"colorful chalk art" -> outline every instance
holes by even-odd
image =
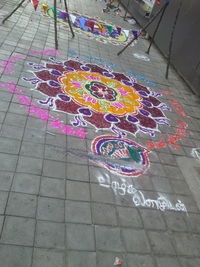
[[[77,12],[73,12],[69,13],[70,18],[73,26],[73,29],[76,33],[80,34],[84,34],[87,38],[94,39],[95,39],[100,42],[105,43],[110,43],[114,45],[126,45],[130,39],[133,35],[130,30],[125,30],[118,26],[115,26],[102,20],[98,17],[91,17],[87,15],[83,15],[79,13],[76,11]],[[56,11],[57,21],[63,24],[65,28],[69,28],[67,14],[64,10],[56,9]],[[49,17],[54,18],[54,8],[48,8],[45,12]]]
[[[100,136],[94,139],[91,145],[92,153],[107,158],[118,160],[116,163],[99,160],[95,160],[96,163],[104,167],[117,174],[125,176],[137,176],[145,172],[150,167],[148,155],[150,151],[132,140],[124,138],[128,133],[134,136],[139,132],[147,134],[153,137],[158,130],[160,124],[168,126],[169,122],[163,111],[170,111],[169,107],[158,99],[160,94],[152,91],[148,88],[137,83],[134,78],[119,72],[112,71],[109,67],[102,67],[98,65],[85,62],[77,58],[64,61],[59,61],[51,57],[49,62],[39,65],[29,61],[28,65],[33,68],[32,78],[23,78],[24,80],[33,84],[36,90],[47,96],[46,100],[40,100],[39,103],[47,106],[55,110],[69,114],[72,118],[71,123],[75,127],[92,125],[97,131],[102,130],[107,130],[111,131],[116,135],[110,136]]]

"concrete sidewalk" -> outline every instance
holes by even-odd
[[[134,47],[129,47],[119,58],[116,53],[123,47],[109,43],[105,44],[75,32],[75,38],[71,39],[71,33],[59,22],[59,53],[55,56],[53,19],[41,13],[41,7],[35,12],[30,3],[25,3],[4,25],[0,25],[0,196],[0,267],[104,267],[113,266],[116,257],[123,259],[121,267],[195,267],[200,265],[200,217],[199,208],[200,149],[200,100],[190,90],[173,69],[170,69],[169,80],[165,79],[166,62],[157,49],[153,46],[147,61],[138,58],[133,54],[145,55],[149,42],[141,37]],[[75,0],[69,2],[69,10],[76,10],[82,14],[100,18],[125,29],[138,28],[124,21],[121,17],[102,13],[104,2],[92,0]],[[134,82],[138,84],[137,94],[133,90],[134,104],[142,103],[136,113],[131,112],[133,105],[125,104],[130,86]],[[83,105],[79,86],[88,83],[84,79],[88,70],[88,80],[93,80],[87,87],[91,97],[88,106]],[[4,0],[1,5],[0,17],[9,13],[18,1]],[[121,102],[105,107],[106,92],[111,97],[116,97],[115,85],[121,93]],[[76,109],[69,105],[69,97],[59,91],[60,85],[55,77],[61,75],[60,82],[70,94],[70,99],[75,99]],[[122,145],[121,156],[116,158],[118,148],[116,145],[111,162],[106,144]],[[63,71],[71,72],[76,90],[65,83]],[[100,141],[108,155],[108,159],[103,153],[95,158],[92,152],[103,151]],[[132,157],[137,162],[123,160],[124,154]],[[126,119],[119,113],[120,107],[126,115]],[[109,115],[102,111],[104,107],[108,110]],[[132,175],[126,175],[131,168]],[[132,148],[127,155],[127,147]],[[62,112],[56,111],[55,106]],[[141,174],[136,176],[134,171]],[[103,80],[108,81],[102,85]],[[111,83],[112,78],[116,83]]]

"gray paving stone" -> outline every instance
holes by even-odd
[[[175,255],[176,254],[175,249],[172,242],[173,242],[173,238],[166,232],[157,232],[149,231],[148,233],[150,240],[151,246],[154,252],[157,254]]]
[[[20,127],[16,126],[14,126],[3,124],[1,131],[1,136],[7,137],[10,138],[20,139],[21,141],[21,137],[22,139],[24,129]]]
[[[17,246],[9,245],[2,245],[1,243],[0,247],[0,251],[1,267],[18,267],[16,266],[25,267],[31,267],[31,260],[32,252],[32,248],[28,247]]]
[[[193,256],[197,256],[197,258],[200,254],[200,236],[198,235],[189,234],[185,233],[174,233],[174,236],[176,244],[176,250],[179,255]]]
[[[4,220],[4,216],[0,216],[0,233],[2,230]]]
[[[126,249],[129,252],[141,252],[146,253],[150,252],[150,247],[146,234],[144,230],[124,229],[122,229],[122,233],[123,239],[125,243]]]
[[[67,199],[78,200],[90,201],[90,193],[89,184],[84,182],[72,181],[68,181],[67,179],[66,186],[66,195]]]
[[[67,245],[68,249],[79,250],[93,251],[95,250],[94,233],[94,229],[92,225],[74,224],[68,224],[66,225]]]
[[[6,214],[9,215],[22,216],[27,217],[31,217],[35,218],[36,210],[37,199],[36,196],[19,193],[10,193],[8,203],[6,209]]]
[[[44,128],[46,126],[46,122],[37,118],[29,117],[28,116],[26,127],[32,129]]]
[[[162,216],[160,212],[161,211],[155,210],[141,209],[140,211],[143,221],[144,227],[147,229],[164,230],[166,229],[166,226]]]
[[[6,192],[0,191],[0,214],[4,214],[6,205],[7,203],[8,196],[8,192]]]
[[[36,233],[35,246],[38,247],[43,248],[47,248],[64,249],[65,245],[65,225],[62,223],[58,223],[42,221],[38,221],[36,227]]]
[[[64,254],[62,251],[45,249],[36,248],[34,249],[33,262],[33,267],[63,267],[64,265]]]
[[[143,227],[141,218],[140,217],[139,213],[136,208],[122,207],[117,207],[118,214],[119,218],[119,224],[124,227],[142,228]]]
[[[120,229],[118,228],[114,228],[103,226],[96,226],[95,228],[96,242],[96,246],[98,250],[109,251],[114,251],[119,252],[124,251],[124,247],[121,240],[120,233]]]
[[[89,252],[73,251],[69,251],[67,255],[67,267],[73,267],[82,266],[83,264],[88,267],[96,267],[96,253],[94,252]]]
[[[40,180],[40,176],[35,175],[31,174],[21,173],[16,173],[14,177],[14,178],[12,186],[12,191],[24,193],[29,194],[38,194],[39,190]]]
[[[42,171],[42,166],[43,160],[41,159],[31,157],[27,157],[21,156],[20,155],[17,167],[17,172],[23,172],[33,174],[40,175]]]
[[[178,167],[170,166],[164,166],[164,169],[166,173],[166,177],[173,179],[182,179],[182,175],[181,172]]]
[[[26,141],[34,142],[35,143],[39,143],[43,144],[45,141],[45,134],[44,130],[38,129],[40,130],[36,129],[38,130],[34,129],[30,129],[29,128],[25,129],[23,140],[24,139]]]
[[[116,210],[114,206],[110,205],[103,204],[97,203],[95,203],[92,205],[93,209],[93,213],[92,211],[93,217],[93,223],[96,224],[100,224],[107,225],[116,226],[117,224]]]
[[[4,119],[5,119],[6,113],[4,112],[0,112],[0,123],[3,123]]]
[[[120,252],[97,252],[97,265],[98,267],[102,267],[113,266],[115,261],[116,256],[117,257],[123,260],[123,262],[121,266],[123,267],[127,267],[128,266],[127,264],[127,260],[124,254]]]
[[[36,144],[31,142],[23,142],[21,146],[20,153],[21,156],[26,156],[33,157],[42,158],[44,153],[44,146],[40,144]]]
[[[37,218],[41,220],[45,220],[57,222],[64,222],[64,200],[57,199],[53,198],[40,197],[39,199],[38,197],[38,205],[37,214]]]
[[[200,258],[193,258],[195,259],[188,258],[190,259],[186,258],[180,258],[180,261],[182,265],[180,266],[185,267],[191,267],[195,266],[193,267],[197,266],[200,266]]]
[[[190,195],[191,193],[191,192],[187,184],[188,183],[183,182],[185,181],[176,180],[172,180],[171,182],[173,189],[175,193],[180,194]]]
[[[47,160],[44,160],[43,175],[48,177],[61,178],[65,178],[65,172],[66,164],[63,162]]]
[[[77,150],[77,149],[79,150],[86,151],[86,142],[85,140],[81,140],[81,143],[80,140],[78,138],[70,136],[68,136],[67,139],[67,149],[71,150],[74,151],[72,150]]]
[[[163,165],[159,163],[151,163],[151,168],[149,169],[149,173],[151,173],[153,175],[166,176],[165,172],[163,168]]]
[[[160,257],[156,258],[156,259],[158,266],[159,267],[166,267],[170,266],[177,267],[181,267],[177,259],[176,258],[164,257],[160,258],[162,257]]]
[[[11,190],[10,189],[13,177],[14,174],[12,172],[8,172],[0,171],[0,190],[7,191]]]
[[[159,155],[159,156],[161,163],[171,165],[176,165],[175,156],[170,154],[160,152]]]
[[[104,187],[99,186],[101,185],[95,184],[91,184],[91,189],[92,201],[100,202],[104,203],[108,203],[112,204],[116,202],[115,201],[114,195],[112,190]]]
[[[144,267],[148,266],[149,267],[153,267],[155,266],[153,260],[151,256],[147,255],[142,255],[132,254],[128,254],[127,259],[128,263],[128,267],[133,267],[131,266],[138,267],[142,267],[140,266]]]
[[[65,203],[65,221],[67,222],[82,223],[86,224],[90,224],[92,223],[91,214],[91,210],[90,203],[86,202],[82,202],[72,201],[67,200]]]
[[[5,222],[3,229],[1,240],[2,243],[13,244],[18,245],[31,246],[33,245],[35,226],[35,221],[34,219],[26,218],[15,217],[9,216],[10,217],[6,217]]]
[[[172,187],[170,183],[170,180],[166,178],[158,177],[152,177],[152,181],[154,186],[154,190],[158,192],[174,193],[173,192],[173,191]]]
[[[82,165],[70,163],[68,163],[67,166],[66,175],[67,179],[74,180],[85,181],[89,181],[89,179],[88,166],[86,165]]]
[[[45,159],[47,159],[59,161],[64,161],[65,163],[66,159],[66,150],[61,147],[54,146],[52,145],[47,145],[46,143],[45,148],[45,156],[44,154]]]
[[[200,214],[194,214],[190,213],[190,215],[185,218],[186,223],[188,227],[189,231],[196,233],[200,233]]]
[[[13,155],[0,153],[0,170],[5,171],[15,171],[17,162],[17,156]]]
[[[18,154],[19,152],[20,147],[21,143],[19,140],[8,138],[0,137],[0,151],[1,153],[5,153]]]
[[[5,124],[16,126],[17,126],[21,125],[19,126],[24,127],[26,122],[27,117],[25,116],[13,113],[7,113],[6,116],[5,120]]]
[[[187,231],[187,225],[185,219],[187,216],[187,215],[179,213],[175,213],[175,214],[172,212],[166,212],[165,214],[165,218],[167,225],[168,229],[174,231],[180,231],[184,232]]]
[[[55,179],[44,177],[42,177],[41,182],[40,195],[43,196],[58,198],[65,198],[65,180],[63,179]]]

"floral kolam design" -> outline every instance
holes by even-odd
[[[114,173],[123,176],[138,176],[144,173],[150,166],[148,154],[150,151],[133,141],[129,139],[112,136],[99,136],[93,140],[91,147],[92,153],[95,155],[101,156],[99,160],[95,158],[95,162],[109,170]],[[103,155],[103,161],[101,158]]]
[[[83,15],[76,11],[72,12],[69,13],[74,32],[79,34],[83,34],[88,38],[96,39],[98,41],[102,43],[110,43],[114,45],[126,45],[133,36],[132,32],[128,30],[125,30],[118,26],[115,26],[109,23],[104,21],[97,17],[92,17],[87,15]],[[60,9],[56,9],[56,10],[57,21],[63,24],[65,28],[69,28],[67,13],[63,10]],[[50,7],[46,12],[46,13],[49,17],[54,18],[54,8]]]
[[[86,126],[90,124],[94,126],[96,130],[105,129],[113,130],[131,134],[136,135],[137,131],[154,136],[158,129],[159,124],[169,125],[169,122],[164,113],[165,110],[170,110],[169,107],[158,99],[161,94],[153,92],[147,87],[139,84],[130,76],[117,72],[113,71],[108,67],[102,67],[95,64],[85,62],[77,58],[64,61],[58,61],[54,58],[50,58],[50,61],[40,65],[31,62],[27,63],[33,68],[33,77],[29,78],[22,78],[26,81],[30,82],[34,85],[36,90],[47,96],[47,101],[40,101],[41,104],[50,106],[55,110],[69,114],[74,116],[73,126]]]

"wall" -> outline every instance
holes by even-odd
[[[200,18],[199,14],[200,6],[200,1],[194,0],[180,0],[184,2],[183,3],[175,32],[172,56],[172,63],[180,74],[188,83],[195,92],[200,95],[200,54],[199,50],[200,46],[200,36],[199,32],[200,24]],[[179,4],[179,0],[172,0],[166,11],[165,15],[156,37],[155,42],[158,47],[165,56],[167,55],[171,31],[176,14]],[[141,13],[141,11],[135,10],[139,7],[135,2],[135,0],[130,0],[129,10],[131,14],[135,17],[139,24],[144,25],[147,21]],[[151,36],[156,25],[157,20],[148,28],[148,32]],[[153,10],[152,15],[156,13],[161,6],[155,5]],[[121,0],[121,3],[127,6],[128,0]],[[165,0],[161,0],[161,4],[163,4]]]

